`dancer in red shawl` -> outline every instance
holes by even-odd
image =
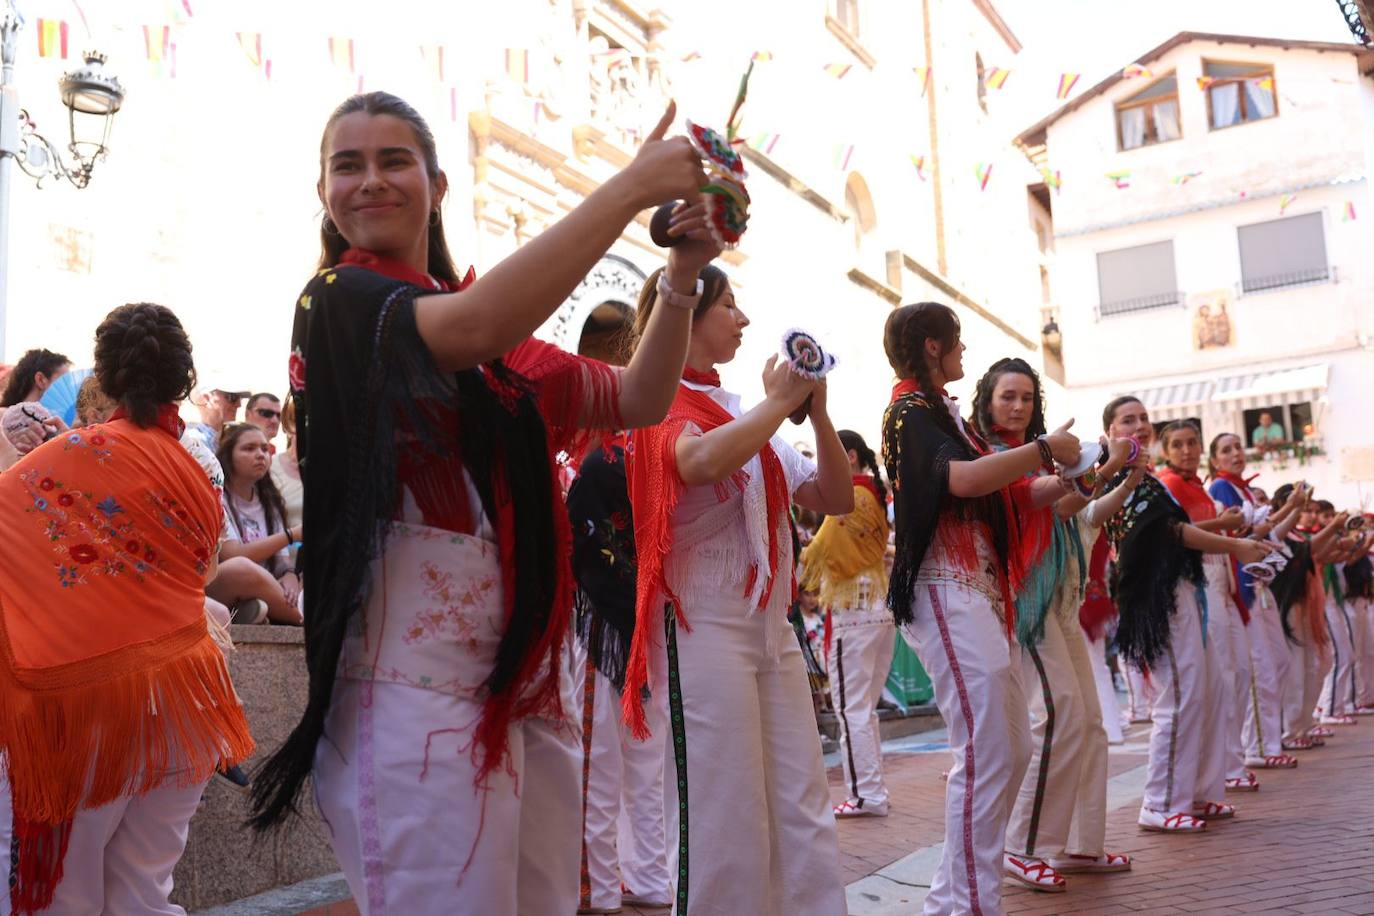
[[[642,738],[646,725],[641,688],[650,680],[669,697],[677,801],[668,804],[678,841],[669,858],[676,877],[675,913],[785,913],[789,916],[842,916],[846,911],[836,832],[800,647],[785,616],[793,595],[790,502],[827,514],[845,514],[853,509],[853,488],[847,455],[826,412],[826,384],[807,379],[772,357],[763,372],[764,401],[743,413],[738,396],[722,390],[715,366],[733,360],[748,323],[723,272],[710,266],[700,274],[704,290],[694,318],[687,367],[665,422],[634,432],[627,462],[639,565],[637,619],[624,692],[627,718]],[[778,426],[809,397],[819,465],[813,465],[776,434]]]
[[[1029,725],[1011,597],[1025,578],[1016,536],[1021,528],[1018,513],[1050,505],[1066,492],[1057,477],[1027,479],[1038,468],[1077,461],[1081,447],[1066,425],[1031,442],[995,453],[963,419],[944,386],[964,376],[959,322],[951,308],[932,302],[894,309],[886,324],[883,344],[898,381],[884,420],[884,455],[895,495],[896,553],[887,600],[905,640],[913,647],[931,678],[938,707],[948,726],[953,759],[946,791],[944,852],[925,904],[925,913],[1000,913],[1006,829],[1030,753]]]
[[[322,269],[298,298],[291,367],[310,542],[303,550],[309,701],[301,723],[254,781],[255,826],[269,828],[289,813],[311,768],[336,855],[362,913],[568,914],[577,908],[579,833],[577,753],[561,688],[560,660],[571,614],[570,534],[552,457],[561,450],[577,453],[579,432],[656,422],[668,406],[684,359],[690,322],[687,309],[662,308],[646,332],[640,355],[622,372],[529,338],[642,208],[694,195],[705,179],[686,139],[662,139],[674,113],[671,105],[634,160],[569,215],[476,281],[459,278],[445,245],[440,208],[447,186],[428,126],[407,103],[383,92],[348,99],[330,118],[321,143]],[[672,233],[705,238],[703,209],[693,205],[676,213]]]

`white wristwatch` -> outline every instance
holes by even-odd
[[[676,292],[668,281],[665,273],[660,273],[656,287],[659,298],[667,304],[679,308],[690,310],[695,310],[700,302],[704,289],[704,284],[701,279],[697,279],[694,295],[686,295]]]

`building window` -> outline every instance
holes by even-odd
[[[854,38],[861,38],[860,17],[860,0],[832,0],[832,14],[837,23]]]
[[[1248,293],[1327,281],[1332,276],[1325,249],[1323,219],[1321,212],[1317,212],[1237,227],[1242,276],[1242,293]]]
[[[1274,117],[1277,113],[1277,97],[1273,69],[1271,65],[1203,61],[1204,74],[1203,82],[1206,86],[1210,129],[1214,130],[1252,121]]]
[[[1184,296],[1178,291],[1172,241],[1164,241],[1130,248],[1097,253],[1099,283],[1099,318],[1182,304]]]
[[[1311,401],[1289,404],[1280,404],[1244,410],[1242,414],[1245,445],[1253,457],[1276,456],[1280,458],[1291,456],[1305,456],[1321,453],[1321,440],[1316,431]]]
[[[1179,115],[1179,106],[1176,75],[1170,73],[1116,106],[1118,149],[1127,150],[1177,139],[1182,136]]]

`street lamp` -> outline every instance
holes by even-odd
[[[18,34],[25,23],[12,0],[0,0],[4,7],[0,11],[0,121],[0,360],[4,357],[8,275],[10,178],[14,161],[25,174],[35,179],[40,188],[48,177],[64,178],[80,190],[88,186],[95,163],[104,159],[114,114],[120,110],[125,93],[117,78],[104,70],[105,56],[94,51],[84,54],[84,65],[65,74],[59,81],[60,98],[68,111],[69,141],[67,148],[74,161],[69,166],[55,144],[37,131],[33,119],[18,105],[18,94],[12,80]]]

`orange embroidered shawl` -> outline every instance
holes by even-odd
[[[153,789],[174,772],[180,785],[206,781],[221,763],[231,765],[249,756],[253,746],[243,711],[234,693],[223,656],[206,630],[203,585],[221,527],[220,505],[200,468],[169,431],[121,419],[63,434],[41,446],[0,477],[0,539],[6,558],[0,566],[0,751],[11,785],[20,858],[19,885],[12,890],[17,912],[41,909],[61,878],[61,861],[75,811]]]

